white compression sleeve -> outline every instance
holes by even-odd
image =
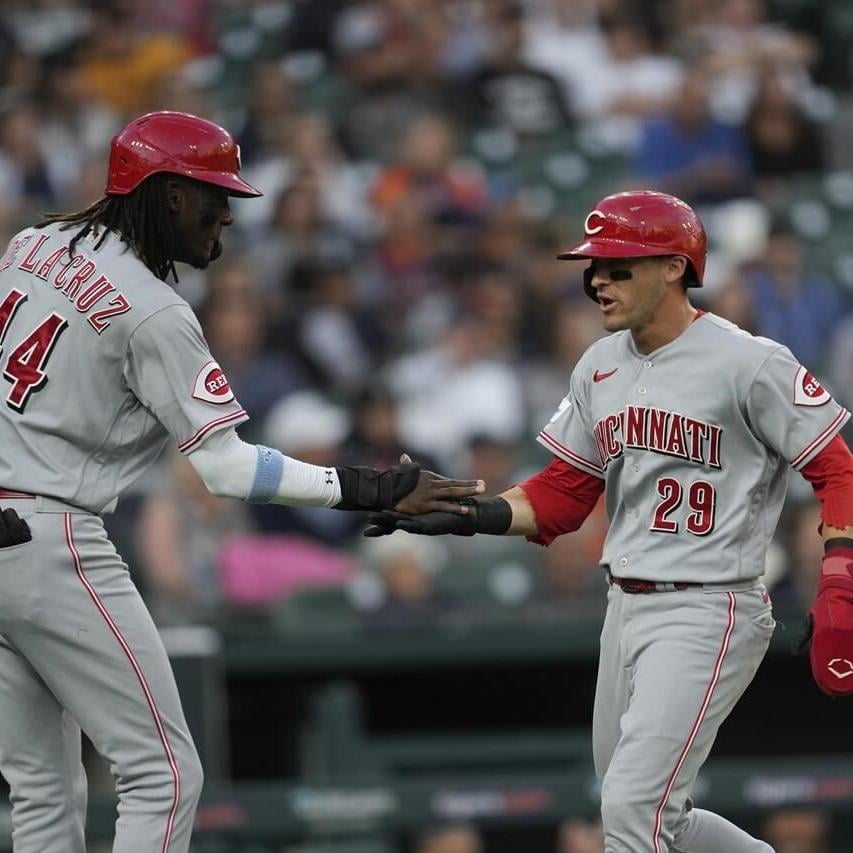
[[[284,455],[275,450],[243,442],[233,428],[221,430],[211,435],[187,457],[211,493],[219,496],[279,504],[332,507],[341,501],[341,490],[336,470],[308,464]]]

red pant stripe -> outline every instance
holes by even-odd
[[[74,562],[76,573],[105,621],[127,657],[136,675],[144,694],[161,740],[173,776],[174,792],[172,803],[167,822],[162,849],[162,853],[168,852],[180,795],[180,778],[177,763],[168,740],[163,722],[141,668],[124,637],[104,606],[92,585],[83,572],[80,557],[73,540],[71,513],[65,513],[65,526],[66,540]]]
[[[695,740],[711,701],[714,690],[718,682],[724,659],[727,653],[735,622],[735,609],[736,599],[734,593],[729,592],[728,619],[721,646],[717,656],[711,680],[706,691],[705,696],[690,734],[667,784],[662,798],[656,812],[653,839],[653,848],[656,853],[660,853],[659,837],[661,830],[664,810],[678,774]]]

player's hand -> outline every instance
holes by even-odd
[[[427,513],[450,514],[457,516],[468,514],[469,508],[459,500],[483,493],[486,487],[483,480],[465,480],[449,479],[433,472],[420,469],[416,485],[409,493],[394,505],[394,510],[398,513],[408,515],[419,515]],[[405,452],[400,459],[401,465],[413,465],[411,458]]]
[[[0,511],[0,548],[10,547],[31,541],[32,537],[28,524],[18,516],[17,512],[13,509],[8,508]]]
[[[476,532],[477,523],[476,508],[469,506],[470,512],[464,515],[454,512],[432,512],[415,516],[388,510],[378,513],[371,513],[368,517],[368,525],[362,534],[367,537],[377,537],[387,535],[399,530],[414,534],[431,536],[448,534],[453,535],[473,536]]]

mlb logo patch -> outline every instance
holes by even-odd
[[[224,372],[215,361],[210,361],[202,367],[196,378],[192,395],[196,399],[215,404],[223,404],[233,400],[234,396]]]

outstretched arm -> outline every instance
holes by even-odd
[[[464,514],[469,510],[457,501],[484,492],[484,483],[480,480],[451,480],[422,469],[404,454],[399,465],[383,470],[361,466],[322,467],[305,463],[287,456],[275,449],[243,442],[233,429],[225,429],[210,436],[187,457],[210,491],[217,496],[238,498],[249,502],[309,506],[322,506],[348,510],[374,510],[393,509],[413,513],[440,511]]]
[[[423,535],[449,534],[470,536],[479,533],[498,535],[522,535],[545,546],[560,534],[577,530],[592,510],[604,489],[604,481],[578,469],[555,457],[549,466],[527,480],[495,497],[465,499],[471,511],[465,516],[436,512],[415,517],[397,512],[372,513],[365,535],[370,537],[386,535],[397,529]]]

